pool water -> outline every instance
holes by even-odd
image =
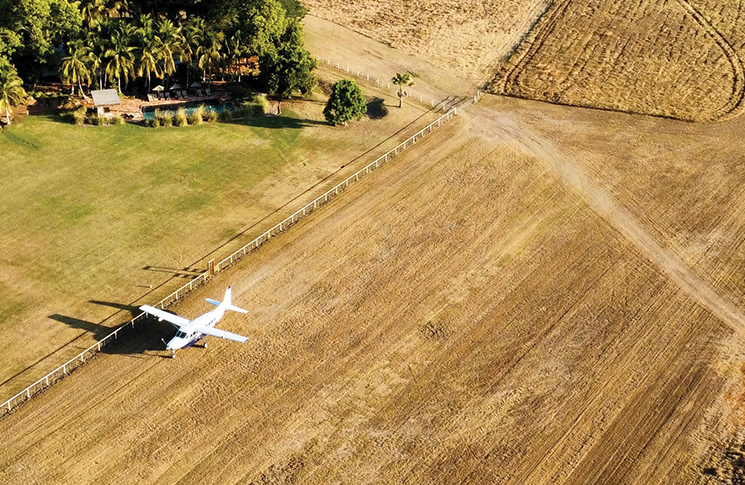
[[[233,104],[227,103],[215,104],[199,103],[195,103],[186,103],[157,106],[149,106],[142,108],[144,119],[149,120],[154,119],[154,114],[156,109],[160,109],[165,114],[175,115],[178,109],[183,107],[186,112],[187,116],[191,116],[197,109],[200,105],[204,105],[205,111],[212,110],[219,114],[226,108],[231,108]]]

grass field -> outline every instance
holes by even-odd
[[[492,89],[496,93],[563,104],[663,116],[696,121],[712,121],[738,115],[742,112],[745,93],[745,72],[742,61],[744,20],[739,2],[650,0],[623,4],[608,0],[556,1],[541,18],[493,82]]]
[[[14,394],[95,341],[136,310],[137,304],[155,302],[205,268],[208,257],[220,259],[258,234],[262,226],[242,233],[294,198],[337,171],[342,175],[367,160],[353,161],[371,148],[370,159],[420,128],[407,127],[414,119],[423,124],[436,117],[413,104],[404,110],[388,109],[384,116],[336,129],[322,122],[323,97],[319,94],[314,100],[289,102],[284,117],[265,117],[251,122],[154,129],[131,125],[104,127],[80,127],[60,122],[56,116],[32,116],[0,133],[1,166],[4,174],[0,187],[0,222],[5,270],[0,278],[3,297],[0,303],[0,400]],[[331,82],[339,75],[328,73],[322,75]],[[365,88],[372,99],[376,91]]]

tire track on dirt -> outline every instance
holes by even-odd
[[[583,170],[567,158],[549,141],[523,125],[503,125],[487,115],[478,116],[478,123],[491,124],[493,131],[505,133],[519,146],[533,154],[549,169],[556,174],[568,185],[581,195],[589,206],[628,239],[653,263],[666,274],[684,291],[694,298],[745,340],[745,314],[730,301],[726,300],[714,290],[712,286],[691,269],[679,256],[653,238],[628,210],[620,205],[601,187],[593,182]]]
[[[732,46],[697,9],[686,0],[678,0],[678,2],[710,36],[722,50],[732,67],[734,74],[734,80],[733,93],[728,102],[720,111],[722,114],[716,117],[715,120],[722,120],[732,118],[740,115],[745,107],[743,103],[745,99],[745,71],[742,60]]]

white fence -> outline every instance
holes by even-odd
[[[416,143],[425,136],[457,115],[457,108],[452,108],[444,115],[394,148],[297,211],[246,245],[215,265],[215,272],[222,271],[278,234],[286,230],[319,207],[327,203],[351,185]],[[136,323],[146,319],[147,315],[143,312],[76,356],[26,388],[0,406],[0,416],[10,413],[15,408],[68,374],[90,359],[109,343],[118,339],[120,335],[135,327]],[[153,306],[164,308],[177,301],[185,295],[206,282],[209,277],[209,272],[204,272]]]

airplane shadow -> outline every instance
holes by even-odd
[[[170,358],[170,353],[166,353],[163,340],[168,341],[175,333],[174,327],[167,322],[162,322],[154,318],[147,318],[136,322],[134,328],[128,324],[124,325],[118,334],[118,338],[108,343],[100,350],[104,353],[134,356],[138,355],[160,355]],[[53,314],[48,317],[74,328],[89,332],[96,340],[100,340],[112,333],[115,328],[59,314]],[[137,314],[142,313],[137,309]]]
[[[133,329],[131,325],[127,325],[120,331],[118,339],[106,345],[101,351],[105,353],[112,354],[135,356],[139,355],[152,357],[157,356],[170,358],[171,354],[165,350],[165,346],[164,342],[172,338],[176,331],[172,325],[164,321],[159,321],[155,318],[148,318],[143,320],[139,320]]]
[[[96,300],[89,300],[89,302],[97,305],[106,306],[120,310],[128,312],[131,316],[133,318],[142,313],[138,306],[122,304],[113,302],[109,302]]]

